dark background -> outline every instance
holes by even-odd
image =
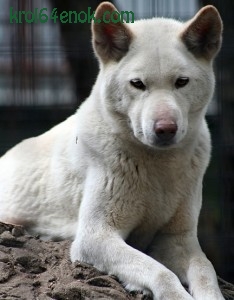
[[[23,23],[19,24],[9,24],[9,7],[13,6],[15,10],[32,10],[36,7],[58,8],[58,13],[64,11],[86,11],[89,6],[94,10],[101,1],[95,0],[80,1],[74,0],[67,1],[57,0],[8,0],[0,3],[0,146],[0,155],[4,154],[8,149],[23,139],[40,134],[54,125],[62,121],[76,110],[81,102],[89,95],[98,71],[98,67],[91,48],[90,24],[86,23],[80,24],[63,24],[57,20],[57,25],[51,21],[46,24]],[[207,118],[212,136],[213,145],[212,160],[204,181],[204,203],[200,217],[199,236],[203,248],[214,265],[219,275],[229,281],[234,282],[234,119],[234,86],[233,82],[234,74],[234,0],[195,1],[198,8],[207,4],[214,4],[220,12],[224,23],[223,47],[216,61],[215,68],[217,83],[213,107]],[[148,17],[159,16],[161,12],[166,16],[176,16],[182,19],[186,17],[172,12],[178,10],[180,5],[184,5],[183,0],[136,0],[138,1],[129,0],[125,3],[135,11]],[[123,0],[120,9],[127,10]],[[193,2],[185,0],[186,5]]]

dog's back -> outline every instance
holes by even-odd
[[[75,227],[77,216],[77,207],[79,207],[79,196],[77,201],[72,206],[70,199],[74,199],[79,190],[79,183],[71,198],[70,196],[72,180],[74,171],[74,180],[77,186],[77,177],[76,170],[74,170],[73,160],[69,161],[69,155],[71,158],[72,147],[68,146],[76,142],[75,132],[74,129],[76,125],[76,116],[72,116],[62,123],[56,126],[42,135],[25,140],[7,152],[0,160],[0,220],[11,223],[23,225],[42,234],[55,237],[73,237],[75,233]]]

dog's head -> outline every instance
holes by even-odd
[[[105,20],[105,22],[93,22],[92,27],[94,50],[100,62],[100,72],[97,83],[102,103],[110,122],[113,122],[113,130],[133,135],[137,140],[149,146],[160,148],[175,147],[182,144],[188,137],[192,137],[201,125],[208,103],[212,96],[215,82],[212,67],[212,63],[221,46],[222,22],[218,12],[213,6],[207,6],[203,8],[188,23],[183,23],[170,19],[157,18],[137,21],[129,24],[118,21],[117,9],[110,2],[104,2],[98,6],[95,14],[96,20]]]

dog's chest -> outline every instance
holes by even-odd
[[[109,211],[111,211],[110,218],[115,227],[126,230],[128,238],[135,247],[137,243],[141,249],[141,244],[147,244],[161,227],[168,222],[175,213],[184,194],[186,183],[185,176],[181,176],[183,170],[174,167],[170,162],[161,163],[156,160],[149,160],[140,159],[137,161],[129,158],[127,159],[122,157],[119,164],[119,167],[114,170],[114,175],[112,180],[110,180],[109,186],[111,186],[111,198]]]
[[[177,190],[172,179],[170,178],[162,180],[154,180],[154,182],[147,183],[147,188],[143,189],[142,193],[135,195],[135,199],[144,205],[144,210],[141,211],[132,209],[131,214],[133,215],[134,213],[140,217],[136,226],[130,233],[128,237],[128,243],[142,251],[146,250],[146,249],[152,240],[155,235],[163,226],[169,222],[176,212],[182,199],[180,194]]]

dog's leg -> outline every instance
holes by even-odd
[[[79,260],[93,265],[102,271],[107,273],[116,275],[125,286],[133,286],[140,290],[152,291],[155,300],[193,300],[183,287],[175,274],[174,274],[164,266],[145,254],[127,245],[124,240],[124,234],[126,238],[126,222],[129,220],[123,220],[120,214],[118,221],[122,220],[125,227],[124,229],[116,228],[114,223],[110,224],[110,219],[112,214],[117,215],[120,211],[119,204],[113,195],[111,199],[106,190],[104,180],[100,177],[101,172],[96,173],[94,172],[91,177],[88,177],[79,214],[79,222],[76,236],[71,248],[71,257],[72,261]],[[115,201],[112,207],[114,210],[110,211],[111,206],[110,201]],[[129,217],[131,220],[131,213]]]
[[[183,284],[188,285],[190,292],[195,299],[200,300],[224,300],[218,285],[216,274],[214,268],[201,249],[196,235],[193,231],[185,234],[174,234],[168,232],[155,238],[154,245],[151,249],[149,254],[166,266],[178,276]]]
[[[194,250],[195,250],[193,254],[190,258],[187,271],[188,282],[190,287],[191,292],[194,296],[195,299],[214,300],[224,300],[218,285],[217,278],[215,271],[211,263],[202,251],[199,244],[197,238],[194,242]]]
[[[169,270],[161,264],[154,260],[150,257],[127,245],[117,232],[115,232],[106,226],[106,224],[96,225],[94,220],[89,219],[89,223],[82,223],[83,233],[78,230],[77,235],[71,249],[71,255],[72,261],[79,260],[93,265],[103,272],[116,275],[127,288],[133,286],[138,290],[152,291],[155,300],[192,300],[192,298],[184,289],[176,276]],[[83,230],[86,226],[87,230]]]

